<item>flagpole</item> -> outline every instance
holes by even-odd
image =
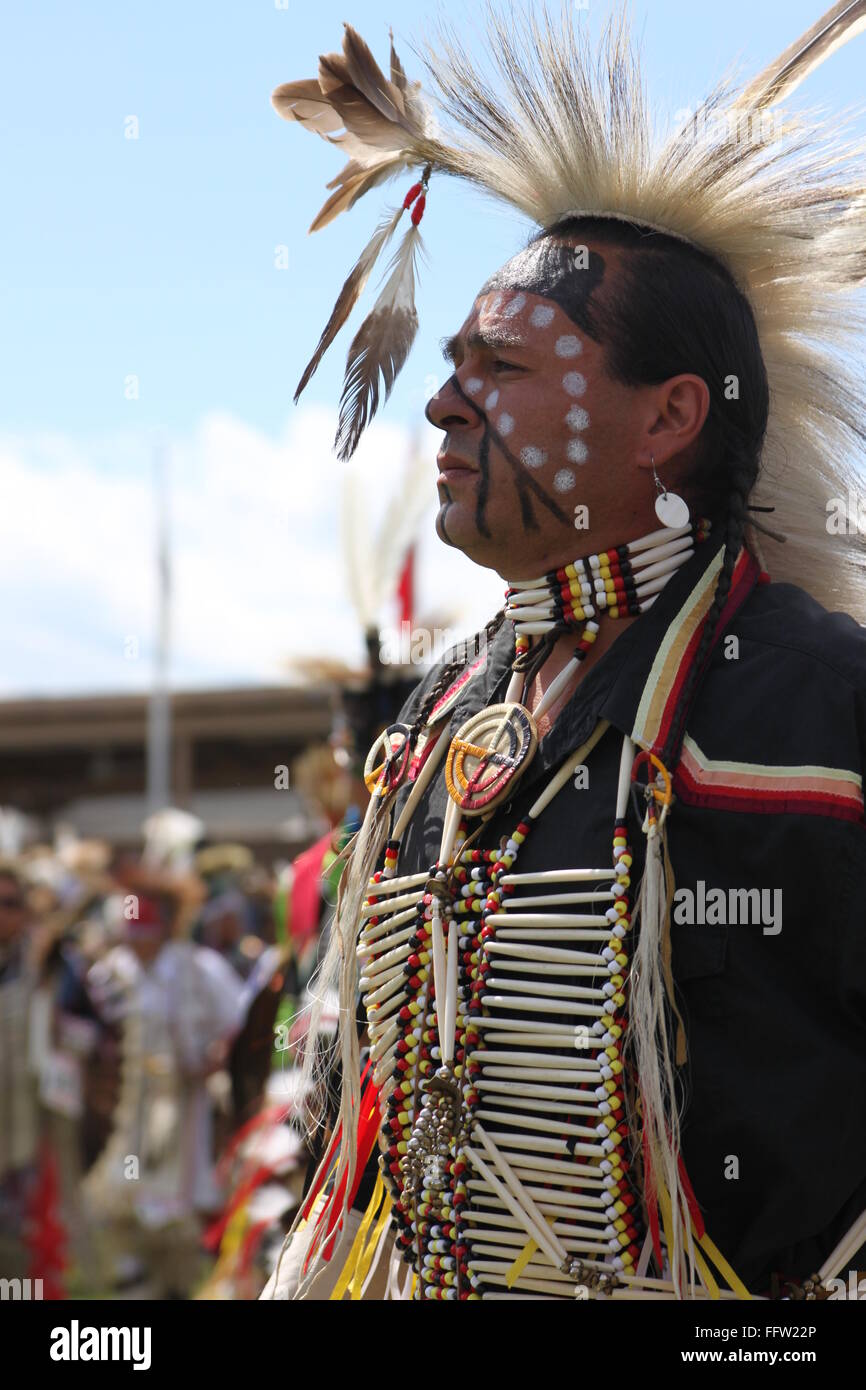
[[[152,683],[148,706],[147,749],[147,806],[150,814],[171,804],[171,709],[169,687],[171,582],[171,565],[169,521],[168,450],[164,441],[157,441],[154,446],[152,479],[156,533],[156,564],[157,596]]]

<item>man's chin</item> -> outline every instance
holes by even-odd
[[[502,547],[493,536],[481,535],[474,512],[468,514],[459,504],[452,502],[441,508],[436,520],[437,535],[447,545],[460,551],[472,562],[486,568],[497,569],[502,557]]]

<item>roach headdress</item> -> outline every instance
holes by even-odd
[[[443,24],[419,48],[432,96],[408,79],[392,43],[388,78],[357,31],[346,24],[342,53],[321,56],[317,78],[283,84],[271,96],[278,112],[344,152],[349,161],[327,186],[334,190],[309,228],[320,230],[372,188],[403,173],[413,180],[400,204],[387,210],[348,275],[295,394],[296,401],[354,307],[373,269],[401,222],[408,224],[376,302],[350,343],[335,446],[341,458],[349,457],[408,356],[418,326],[413,284],[428,183],[434,173],[457,175],[522,212],[545,231],[573,214],[619,218],[685,240],[724,263],[753,309],[768,374],[771,406],[761,472],[751,500],[775,506],[774,524],[792,542],[774,555],[774,577],[803,580],[822,601],[851,604],[856,548],[829,538],[825,500],[856,488],[866,418],[855,360],[864,329],[858,289],[866,275],[866,150],[846,137],[845,119],[783,115],[779,106],[832,52],[866,26],[866,0],[842,0],[750,82],[721,82],[690,121],[672,134],[654,131],[638,62],[622,12],[611,21],[596,53],[568,5],[557,20],[543,3],[525,10],[487,3],[484,65],[468,51],[466,35]]]

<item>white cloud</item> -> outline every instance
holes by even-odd
[[[359,624],[350,602],[340,543],[340,508],[346,469],[332,453],[335,414],[309,406],[291,414],[282,437],[275,440],[226,412],[205,416],[192,436],[168,438],[173,584],[171,673],[174,687],[285,680],[292,656],[335,656],[354,664],[364,659]],[[145,688],[148,683],[156,604],[153,439],[132,431],[80,442],[57,433],[0,436],[0,470],[4,495],[0,518],[0,582],[5,597],[0,690],[5,696]],[[436,432],[426,425],[419,444],[430,461],[430,509],[420,531],[416,585],[418,615],[434,611],[461,631],[475,630],[501,603],[503,582],[441,546],[433,534]],[[374,545],[392,488],[411,447],[407,430],[378,421],[367,432],[351,466],[358,469],[364,514],[361,520]],[[130,636],[140,643],[137,661],[124,655]]]

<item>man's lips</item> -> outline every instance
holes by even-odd
[[[448,453],[437,456],[440,473],[437,482],[452,483],[476,474],[477,470],[474,466]]]

